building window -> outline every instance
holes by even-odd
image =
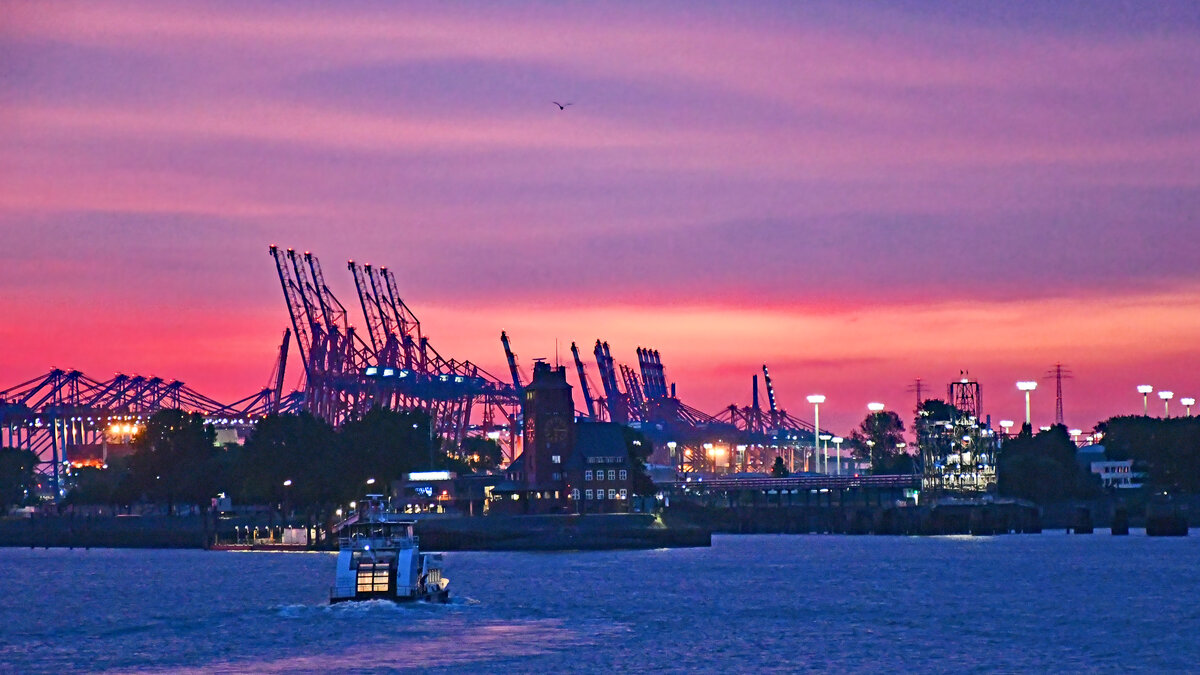
[[[619,478],[622,482],[623,481],[627,480],[627,470],[620,470],[619,473]]]
[[[593,490],[589,489],[588,489],[586,490],[585,491],[585,499],[589,500],[593,499]]]
[[[559,455],[552,455],[551,458],[552,463],[559,464],[561,464],[561,456]]]
[[[612,469],[608,470],[608,480],[616,480],[616,471]]]
[[[584,480],[587,481],[591,481],[593,478],[593,473],[590,469],[585,472]]]
[[[579,489],[573,489],[571,492],[571,499],[578,500],[580,495],[580,493]]]
[[[620,499],[625,500],[623,499],[627,499],[627,490],[622,488],[619,492]]]
[[[609,489],[608,492],[608,498],[611,499],[616,499],[616,490],[614,489]]]
[[[596,497],[599,501],[604,499],[604,491],[603,489],[600,489],[596,490]]]

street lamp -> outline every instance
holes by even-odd
[[[840,448],[845,439],[839,436],[832,437],[832,441],[836,446],[836,459],[837,475],[841,476],[841,453]]]
[[[373,477],[366,479],[366,485],[372,485],[376,482],[374,478]]]
[[[1002,420],[998,423],[1003,429],[1006,437],[1011,434],[1011,428],[1015,423],[1011,420]]]
[[[1189,397],[1185,397],[1180,400],[1181,404],[1185,405],[1187,412],[1187,416],[1190,417],[1191,416],[1190,407],[1195,404],[1195,398]]]
[[[1070,434],[1073,443],[1078,443],[1078,436],[1082,433],[1082,429],[1070,429],[1068,433]]]
[[[819,426],[819,405],[825,402],[826,398],[824,395],[816,394],[807,396],[807,402],[814,404],[814,461],[819,460],[819,437],[820,433]]]
[[[820,434],[819,438],[822,443],[823,453],[823,472],[828,475],[828,442],[833,439],[831,434]]]
[[[1153,385],[1138,385],[1136,390],[1143,395],[1143,399],[1144,407],[1143,416],[1148,416],[1148,394],[1153,391]]]
[[[1031,426],[1030,392],[1037,388],[1037,381],[1020,381],[1016,383],[1017,388],[1025,393],[1025,424]]]
[[[288,479],[282,482],[284,487],[290,487],[293,483],[292,479]]]
[[[875,402],[867,403],[867,407],[870,412],[875,413],[883,411],[885,409],[885,405],[883,403]]]
[[[866,444],[868,447],[868,471],[873,467],[873,448],[875,444],[875,440],[867,440]]]
[[[1158,396],[1164,401],[1164,417],[1169,419],[1169,401],[1173,398],[1174,394],[1172,391],[1163,390],[1158,392]]]

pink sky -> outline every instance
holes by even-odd
[[[76,367],[100,379],[120,370],[176,378],[215,398],[232,400],[264,385],[287,316],[266,246],[273,243],[315,251],[344,304],[354,296],[345,258],[389,265],[440,351],[505,373],[498,335],[506,329],[524,363],[606,338],[619,361],[635,362],[635,346],[656,347],[685,402],[711,412],[748,401],[750,376],[769,363],[782,406],[808,418],[807,393],[827,394],[821,420],[848,432],[875,399],[909,414],[911,381],[920,376],[939,393],[964,368],[980,379],[992,418],[1021,418],[1023,404],[1013,382],[1038,377],[1059,360],[1076,373],[1066,388],[1067,424],[1086,428],[1111,415],[1141,410],[1136,383],[1200,395],[1200,218],[1200,14],[1188,3],[1135,8],[1102,3],[845,6],[839,3],[623,3],[601,6],[348,3],[328,4],[0,3],[0,326],[0,389],[55,367]],[[1053,387],[1046,381],[1033,398],[1036,424],[1053,420]],[[550,100],[576,102],[561,113]]]

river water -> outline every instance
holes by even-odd
[[[239,553],[172,550],[0,550],[0,672],[386,672],[409,668],[426,672],[826,671],[861,672],[940,671],[1194,671],[1200,667],[1200,537],[1160,539],[1052,533],[987,537],[716,536],[710,549],[553,553],[449,553],[444,561],[455,599],[450,605],[326,604],[335,556],[324,553]]]

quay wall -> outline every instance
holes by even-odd
[[[711,546],[711,530],[689,523],[666,526],[656,516],[645,514],[454,517],[419,519],[416,530],[422,549],[431,551],[506,550],[595,550]],[[225,542],[235,542],[237,538],[231,521],[219,521],[215,527],[199,516],[96,517],[64,516],[39,516],[30,518],[0,519],[0,546],[16,547],[107,548],[203,548],[214,542],[214,536]],[[327,539],[315,548],[335,548],[335,540]]]
[[[1036,533],[1042,530],[1039,509],[1032,504],[1016,503],[946,505],[916,507],[845,505],[801,506],[720,506],[677,503],[663,514],[664,522],[686,522],[712,529],[716,533],[739,534],[764,533],[793,534],[813,533],[846,534],[917,535]]]

